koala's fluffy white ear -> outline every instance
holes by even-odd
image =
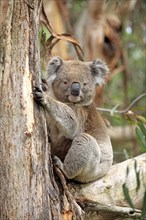
[[[52,74],[57,72],[61,66],[63,62],[63,60],[59,57],[53,57],[50,61],[48,67],[48,73]]]
[[[99,59],[97,59],[93,61],[90,66],[91,68],[91,72],[93,75],[95,79],[97,84],[101,86],[102,85],[105,83],[105,77],[109,72],[108,66],[107,66],[105,62]]]
[[[54,57],[49,61],[48,68],[47,75],[48,73],[48,75],[46,79],[47,84],[50,89],[51,87],[51,86],[57,75],[57,73],[61,66],[63,62],[63,60],[59,57]]]

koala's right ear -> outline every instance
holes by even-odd
[[[103,60],[98,59],[94,60],[90,65],[91,69],[91,71],[95,79],[97,84],[101,86],[102,85],[105,83],[105,78],[109,72],[108,66],[106,64]]]
[[[48,67],[48,73],[51,73],[49,75],[54,73],[58,71],[60,68],[63,62],[63,60],[59,57],[53,57],[50,61]]]

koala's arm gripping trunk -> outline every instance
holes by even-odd
[[[58,128],[62,134],[71,139],[73,139],[78,132],[78,125],[76,116],[71,108],[65,104],[61,102],[57,101],[50,97],[45,94],[43,95],[47,97],[44,98],[44,106],[46,110],[49,114],[49,115]]]

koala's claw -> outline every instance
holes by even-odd
[[[42,89],[40,87],[34,86],[33,88],[33,92],[34,98],[35,100],[43,105],[44,103],[44,97]]]
[[[63,164],[62,163],[60,159],[56,156],[53,156],[52,161],[53,159],[53,163],[59,168],[62,169]]]
[[[46,80],[42,79],[42,83],[40,85],[43,91],[46,92],[48,90],[48,86]]]
[[[39,91],[37,92],[42,92],[42,89],[41,88],[37,86],[33,86],[33,90],[34,92]]]

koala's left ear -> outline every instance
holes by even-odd
[[[48,72],[49,76],[51,74],[57,73],[61,66],[63,62],[63,61],[60,57],[56,56],[57,57],[53,57],[50,61],[48,67]]]
[[[108,66],[107,66],[105,62],[99,59],[94,60],[90,65],[91,71],[91,72],[95,79],[97,84],[101,86],[102,85],[105,83],[105,77],[109,72]]]

